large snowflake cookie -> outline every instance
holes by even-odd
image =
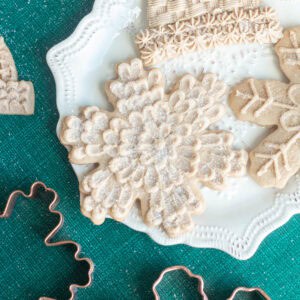
[[[229,132],[208,130],[209,126],[221,118],[225,110],[224,106],[218,102],[226,92],[225,84],[217,80],[216,75],[208,74],[197,79],[190,75],[184,76],[170,94],[165,94],[163,74],[157,69],[145,71],[141,60],[134,58],[131,62],[120,64],[117,70],[118,78],[108,83],[106,89],[108,97],[114,108],[113,112],[104,111],[96,107],[83,108],[80,116],[71,116],[64,119],[61,137],[62,144],[70,147],[70,161],[75,164],[99,164],[82,181],[80,185],[82,196],[81,204],[84,215],[90,217],[95,224],[102,224],[108,214],[118,221],[124,220],[137,200],[140,200],[142,213],[145,222],[151,226],[161,226],[172,238],[191,229],[193,225],[192,215],[203,212],[204,207],[199,182],[218,191],[226,186],[226,178],[232,176],[240,176],[245,173],[248,157],[246,151],[232,151],[233,136]]]
[[[35,99],[33,86],[31,82],[22,81],[18,81],[18,75],[14,61],[12,56],[2,37],[0,37],[0,114],[32,115],[34,111],[34,99]]]
[[[272,187],[281,188],[285,187],[290,178],[298,172],[300,168],[300,27],[296,27],[285,31],[283,39],[276,45],[275,49],[279,57],[281,68],[284,73],[290,80],[288,84],[281,82],[270,80],[261,80],[249,79],[234,88],[230,98],[231,107],[241,120],[249,121],[264,126],[275,126],[278,128],[270,134],[260,145],[251,152],[250,156],[251,164],[250,173],[257,182],[264,187]]]

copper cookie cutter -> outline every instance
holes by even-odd
[[[44,240],[45,245],[48,247],[55,247],[60,246],[71,245],[75,246],[76,250],[74,257],[76,261],[81,262],[86,262],[89,266],[88,278],[88,282],[84,285],[72,284],[69,289],[71,295],[70,300],[74,300],[75,298],[77,289],[82,289],[86,288],[90,286],[92,282],[92,274],[94,270],[94,265],[91,259],[87,258],[80,258],[79,256],[81,252],[81,246],[77,243],[73,241],[69,240],[56,242],[51,242],[52,239],[62,227],[64,222],[64,218],[62,214],[55,209],[59,201],[59,197],[56,191],[52,189],[47,187],[44,183],[40,182],[36,182],[31,186],[29,194],[25,194],[23,191],[19,190],[13,192],[9,197],[7,202],[3,214],[0,213],[0,219],[6,218],[10,217],[13,211],[16,202],[19,196],[21,196],[27,199],[34,200],[36,196],[39,189],[41,188],[47,193],[53,194],[53,199],[50,204],[48,209],[50,213],[54,214],[59,216],[59,222],[52,231],[48,234]],[[45,297],[41,297],[40,300],[53,300],[55,299]]]
[[[190,278],[197,279],[198,281],[198,290],[199,294],[202,298],[202,300],[208,300],[208,298],[205,292],[204,291],[204,281],[202,277],[198,275],[194,274],[187,268],[183,266],[174,266],[164,270],[159,277],[155,282],[153,285],[152,290],[155,297],[155,300],[160,300],[160,296],[157,290],[158,285],[163,281],[165,275],[168,273],[176,271],[184,271]],[[234,290],[233,294],[226,300],[232,300],[236,299],[236,297],[240,292],[251,293],[255,292],[259,294],[260,296],[266,300],[271,300],[271,299],[262,289],[258,288],[250,288],[240,287],[235,290]]]

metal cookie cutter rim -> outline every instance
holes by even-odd
[[[243,292],[249,293],[256,292],[266,299],[267,300],[271,300],[271,299],[262,289],[258,288],[250,288],[240,287],[236,289],[235,289],[232,295],[228,300],[234,300],[238,293]]]
[[[58,193],[54,190],[47,187],[43,182],[37,182],[31,185],[29,195],[20,190],[17,190],[10,194],[3,212],[2,215],[0,212],[0,219],[9,218],[12,213],[17,200],[19,196],[21,196],[27,199],[34,200],[38,190],[41,188],[44,189],[45,193],[49,193],[53,194],[53,199],[50,204],[48,208],[50,213],[54,214],[59,216],[59,221],[52,231],[48,234],[44,240],[45,245],[48,247],[54,247],[67,245],[71,245],[75,246],[76,250],[74,257],[76,261],[80,262],[84,262],[88,263],[89,267],[88,277],[88,281],[85,285],[71,284],[69,290],[71,295],[70,300],[74,300],[76,295],[77,289],[82,288],[86,288],[90,286],[92,282],[92,274],[94,270],[94,265],[91,259],[87,258],[83,258],[79,257],[81,250],[81,246],[77,243],[70,240],[54,242],[51,242],[52,239],[62,227],[64,222],[64,218],[61,212],[54,210],[59,201]],[[39,300],[49,300],[53,298],[41,297],[40,296]]]
[[[156,300],[160,300],[160,297],[158,292],[156,288],[162,281],[165,275],[168,273],[179,270],[184,271],[189,277],[194,278],[198,280],[198,291],[200,295],[201,295],[203,300],[208,300],[207,296],[204,291],[204,281],[202,277],[198,275],[194,274],[187,268],[183,266],[175,266],[168,268],[163,271],[153,285],[152,290],[154,294]]]
[[[157,286],[161,283],[165,275],[170,272],[177,271],[184,271],[189,277],[194,278],[198,280],[198,291],[203,300],[208,300],[208,298],[204,291],[204,281],[202,277],[198,275],[194,274],[187,268],[183,266],[174,266],[166,269],[161,273],[159,277],[154,283],[152,287],[153,295],[154,293],[155,300],[160,300],[160,296],[157,290]],[[236,289],[235,289],[233,293],[227,300],[234,300],[238,293],[243,292],[251,293],[252,292],[256,292],[260,294],[265,300],[271,300],[271,299],[262,289],[258,288],[250,288],[240,287]]]

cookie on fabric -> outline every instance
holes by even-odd
[[[293,176],[300,170],[300,47],[300,27],[290,29],[285,31],[283,39],[277,44],[275,48],[279,58],[281,67],[284,74],[292,81],[287,84],[279,81],[269,80],[260,80],[250,79],[245,81],[233,88],[230,98],[230,106],[240,120],[249,121],[262,126],[272,127],[272,133],[255,148],[250,154],[250,174],[261,186],[266,187],[284,188],[292,176]]]
[[[18,76],[14,61],[12,56],[2,37],[0,37],[0,114],[21,115],[32,115],[34,112],[34,105],[35,97],[33,84],[31,82],[23,81],[18,81]]]
[[[245,174],[248,157],[245,151],[236,151],[232,149],[233,137],[229,132],[208,130],[209,126],[222,118],[225,108],[221,101],[226,92],[226,85],[213,74],[205,74],[198,78],[188,75],[180,79],[170,94],[166,94],[163,76],[159,69],[145,70],[141,60],[135,58],[128,63],[122,63],[117,68],[117,78],[106,85],[107,96],[114,108],[113,112],[104,111],[97,107],[84,107],[79,116],[71,116],[64,118],[60,141],[70,149],[70,162],[77,164],[96,164],[93,170],[85,176],[80,185],[82,196],[81,206],[83,214],[92,219],[95,224],[102,224],[108,214],[116,220],[121,221],[127,217],[136,201],[140,201],[144,222],[151,226],[161,226],[172,238],[191,230],[194,224],[192,216],[204,212],[204,201],[200,189],[200,183],[213,189],[220,190],[225,188],[229,177],[237,177]]]

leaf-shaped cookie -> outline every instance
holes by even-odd
[[[239,119],[252,122],[259,125],[273,127],[273,132],[262,141],[250,154],[250,173],[257,182],[264,187],[269,187],[284,188],[291,177],[299,171],[300,167],[300,62],[300,27],[285,31],[283,39],[275,46],[279,59],[282,70],[292,82],[288,84],[278,81],[249,79],[233,88],[230,98],[230,104],[233,110]]]

